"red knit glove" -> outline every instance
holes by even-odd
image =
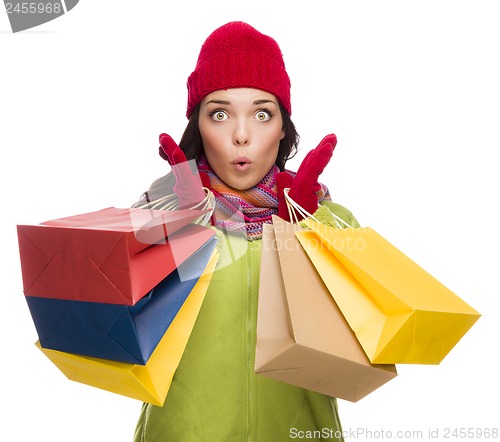
[[[200,186],[198,181],[193,174],[190,168],[184,153],[177,144],[168,134],[162,133],[159,137],[160,146],[159,151],[161,157],[168,161],[176,178],[176,181],[173,189],[178,197],[179,208],[185,208],[195,204],[201,201],[205,198],[205,193]],[[200,177],[203,187],[209,187],[210,181],[206,173],[200,172]]]
[[[287,172],[279,172],[276,177],[278,190],[278,216],[285,220],[290,221],[287,207],[284,195],[284,188],[290,188],[288,194],[290,198],[312,215],[318,208],[318,199],[317,192],[322,188],[317,180],[330,160],[337,142],[336,136],[333,133],[324,137],[317,147],[308,153],[303,160],[294,178]],[[303,217],[298,216],[299,220]]]

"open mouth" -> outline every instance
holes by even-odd
[[[238,158],[231,164],[239,171],[244,171],[251,167],[251,161],[246,158]]]

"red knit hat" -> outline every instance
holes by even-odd
[[[291,114],[290,87],[290,80],[286,71],[281,51],[276,41],[272,38],[259,32],[251,26],[243,22],[230,22],[215,30],[206,40],[201,49],[195,69],[187,80],[188,96],[187,117],[190,117],[194,109],[205,96],[217,90],[245,87],[259,89],[270,93],[277,97],[282,106]]]

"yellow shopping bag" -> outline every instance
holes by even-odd
[[[304,222],[312,230],[295,232],[297,236],[372,363],[383,364],[411,363],[426,364],[439,364],[478,319],[480,314],[371,228],[334,228],[309,219]]]
[[[95,387],[156,405],[162,406],[169,390],[173,376],[179,364],[202,304],[218,259],[218,252],[215,250],[206,268],[154,351],[145,365],[132,364],[78,355],[42,348],[39,341],[35,344],[69,379]]]

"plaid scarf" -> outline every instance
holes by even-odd
[[[263,224],[272,222],[272,215],[278,215],[278,192],[276,180],[276,174],[281,171],[275,164],[259,183],[249,189],[243,191],[232,188],[222,181],[215,173],[204,156],[201,156],[198,162],[198,168],[200,172],[204,172],[210,177],[210,186],[216,201],[215,216],[216,226],[222,229],[243,233],[250,242],[262,238]],[[321,189],[318,193],[319,200],[330,198],[327,187],[321,184]],[[293,176],[296,173],[290,172]]]

